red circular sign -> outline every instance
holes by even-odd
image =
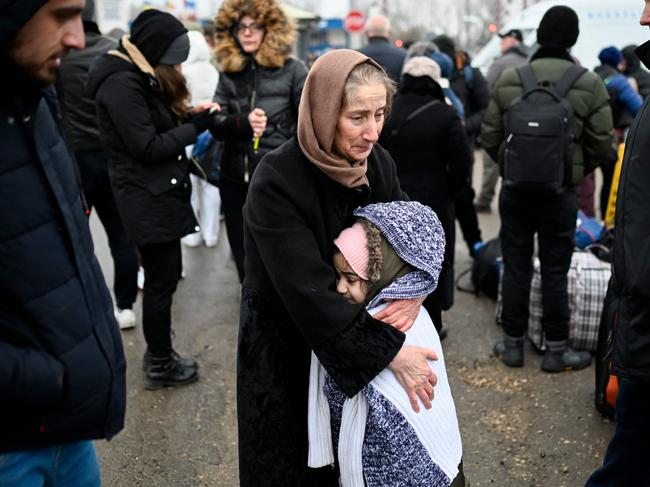
[[[344,26],[345,30],[351,33],[355,33],[362,32],[365,26],[365,18],[362,12],[355,10],[351,10],[346,16],[344,22]]]

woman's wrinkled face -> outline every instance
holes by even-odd
[[[347,160],[353,162],[362,161],[367,158],[378,139],[385,120],[386,100],[387,96],[386,89],[383,84],[359,85],[351,102],[340,111],[337,123],[334,139],[334,151]]]
[[[341,295],[349,302],[353,304],[362,304],[365,300],[368,288],[367,282],[355,273],[343,255],[339,251],[333,255],[333,263],[337,273],[337,281],[336,290]]]
[[[251,16],[244,16],[239,21],[235,28],[237,38],[244,52],[250,54],[255,52],[259,49],[263,39],[265,31],[264,26],[258,24]]]

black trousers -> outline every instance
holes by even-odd
[[[469,176],[461,189],[454,202],[455,216],[458,221],[465,241],[469,249],[470,255],[473,255],[473,245],[482,240],[481,233],[474,204],[475,194],[472,184],[471,178],[473,165],[473,162],[469,170]],[[472,145],[472,154],[474,149]]]
[[[136,246],[129,241],[122,223],[113,195],[107,169],[107,159],[104,152],[99,150],[81,151],[75,153],[81,178],[85,198],[90,210],[94,207],[106,233],[114,265],[114,291],[116,306],[121,309],[131,309],[136,299],[138,290],[137,285],[138,258]]]
[[[145,280],[143,292],[142,315],[143,331],[148,350],[152,355],[160,357],[171,355],[172,350],[171,327],[171,309],[173,296],[180,278],[182,266],[180,240],[170,242],[149,244],[138,247],[141,257],[141,262],[145,272]]]
[[[619,378],[619,388],[616,405],[616,425],[613,436],[607,449],[603,466],[591,475],[585,487],[611,487],[648,485],[650,477],[650,468],[648,464],[648,439],[650,435],[650,417],[647,413],[650,409],[650,383],[645,381],[626,378]]]
[[[503,256],[504,271],[502,286],[502,301],[503,305],[501,319],[504,332],[512,337],[522,337],[526,331],[529,315],[529,301],[535,233],[538,237],[539,256],[541,267],[542,293],[542,327],[547,340],[558,341],[568,338],[570,316],[567,287],[567,278],[573,251],[577,209],[575,191],[570,189],[558,194],[522,192],[508,187],[502,187],[499,202],[501,222],[500,236]]]
[[[244,259],[243,228],[243,215],[242,211],[246,198],[248,190],[248,184],[235,182],[222,177],[219,184],[227,234],[229,242],[237,270],[240,282],[243,282],[244,276]]]

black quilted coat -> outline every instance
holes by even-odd
[[[154,243],[170,242],[196,231],[197,224],[190,203],[191,186],[189,179],[189,162],[186,157],[185,147],[195,142],[197,134],[192,123],[179,124],[176,117],[164,102],[145,74],[131,63],[105,53],[94,61],[89,74],[88,89],[96,104],[98,121],[102,142],[109,156],[109,174],[118,209],[129,237],[138,246]]]

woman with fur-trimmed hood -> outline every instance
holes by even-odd
[[[295,33],[293,25],[275,0],[225,0],[215,19],[215,50],[221,75],[214,99],[223,109],[217,118],[220,129],[214,133],[225,141],[221,164],[220,187],[228,237],[241,282],[244,274],[244,262],[242,209],[252,174],[262,156],[281,145],[295,135],[300,96],[308,70],[302,61],[291,56]]]

